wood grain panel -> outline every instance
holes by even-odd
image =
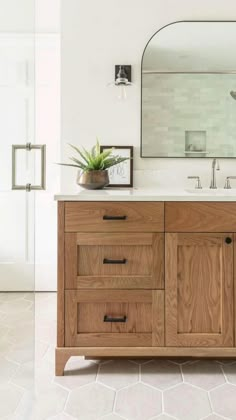
[[[65,202],[65,231],[68,232],[137,232],[164,232],[164,202],[98,202],[94,203],[90,202]],[[125,216],[126,220],[103,220],[103,216]]]
[[[77,233],[77,245],[104,245],[102,246],[111,245],[135,245],[152,245],[153,239],[152,233],[131,233],[127,234],[123,232],[109,233],[110,232],[98,233],[87,233],[81,232],[83,233]]]
[[[225,243],[225,236],[233,238],[231,234],[187,234],[167,233],[166,238],[166,346],[233,346],[233,245]]]
[[[65,235],[65,288],[68,289],[74,289],[75,287],[77,276],[77,263],[79,256],[79,249],[77,246],[77,235],[74,233],[68,233],[66,234]]]
[[[78,291],[75,290],[71,291],[66,291],[69,295],[76,296],[78,302],[116,302],[118,301],[123,302],[137,302],[148,303],[152,302],[152,292],[148,290],[105,290],[101,291],[91,290],[82,290]]]
[[[127,289],[139,288],[142,289],[162,289],[164,286],[164,233],[132,233],[128,234],[124,233],[65,233],[65,272],[66,270],[65,283],[66,289],[71,289],[82,288]],[[103,264],[104,258],[113,259],[126,259],[126,264]]]
[[[180,235],[177,252],[178,270],[178,283],[177,287],[178,301],[178,324],[177,328],[178,334],[185,333],[221,333],[221,320],[222,302],[221,298],[222,290],[222,237],[197,236],[188,237]]]
[[[232,202],[217,202],[219,203],[211,202],[165,202],[165,228],[166,232],[216,232],[236,232],[236,203]]]
[[[64,243],[64,202],[58,202],[58,255],[57,262],[58,260],[57,269],[57,327],[57,343],[58,347],[63,347],[65,342],[65,332],[64,317],[65,313],[64,302],[65,273],[64,272],[64,250],[65,252]]]
[[[109,334],[99,333],[93,333],[91,334],[80,334],[76,336],[75,346],[115,346],[115,347],[124,346],[130,347],[137,346],[152,346],[152,334],[131,333],[119,333],[115,334],[113,333]]]
[[[148,289],[163,288],[163,277],[156,277],[152,276],[148,277],[140,276],[127,276],[129,277],[123,276],[124,277],[118,276],[86,276],[78,276],[75,285],[75,289],[87,289],[91,288],[98,289]],[[69,286],[68,289],[72,289]]]
[[[146,332],[152,333],[152,303],[130,303],[126,302],[108,303],[93,303],[78,303],[78,323],[77,332],[79,333],[107,332],[142,333]],[[104,322],[104,316],[106,315],[110,317],[121,318],[126,316],[128,320],[124,323],[120,323]]]
[[[152,272],[153,263],[152,246],[135,245],[129,246],[124,245],[102,246],[92,246],[79,246],[78,271],[78,276],[94,276],[92,275],[101,276],[126,276],[133,275],[150,276]],[[104,264],[104,260],[114,260],[119,261],[126,260],[125,264]]]
[[[164,346],[165,342],[165,333],[164,329],[165,324],[164,319],[164,291],[154,290],[152,292],[153,301],[151,302],[153,303],[152,308],[152,346]]]
[[[101,291],[87,290],[79,291],[69,290],[65,292],[66,304],[66,346],[89,345],[104,345],[110,341],[110,346],[117,345],[126,345],[133,346],[154,345],[157,343],[164,346],[164,292],[160,291],[136,290],[116,291],[105,290]],[[104,322],[104,315],[111,317],[127,317],[126,323],[118,322]],[[119,335],[122,341],[117,340]]]

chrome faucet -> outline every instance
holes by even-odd
[[[211,178],[210,189],[217,189],[216,180],[216,170],[220,171],[220,167],[218,159],[214,158],[212,162],[212,173]]]

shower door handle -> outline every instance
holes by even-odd
[[[46,145],[37,145],[35,144],[28,143],[24,144],[20,145],[12,145],[12,190],[24,190],[28,192],[29,192],[33,190],[45,190],[46,188]],[[20,185],[16,183],[16,151],[19,150],[25,150],[26,152],[30,152],[33,150],[40,150],[41,154],[41,165],[40,184],[38,185],[33,185],[29,183],[28,183],[24,185]]]

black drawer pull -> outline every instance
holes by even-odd
[[[232,243],[232,239],[230,237],[226,237],[225,240],[226,245],[227,244],[231,244]]]
[[[127,260],[128,259],[123,258],[125,259],[120,260],[116,260],[104,258],[103,260],[103,264],[126,264]]]
[[[104,215],[103,218],[103,220],[126,220],[127,216],[123,215],[125,216],[114,216]]]
[[[104,322],[118,322],[125,323],[127,320],[127,316],[119,317],[111,317],[107,315],[105,315],[104,318]]]

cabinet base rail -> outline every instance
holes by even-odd
[[[132,358],[140,357],[144,358],[163,357],[173,358],[177,357],[202,358],[236,358],[236,347],[230,347],[206,348],[200,347],[57,347],[55,351],[56,360],[55,373],[56,376],[63,376],[66,364],[71,356],[84,356],[88,359],[101,358],[118,358],[127,357]]]

